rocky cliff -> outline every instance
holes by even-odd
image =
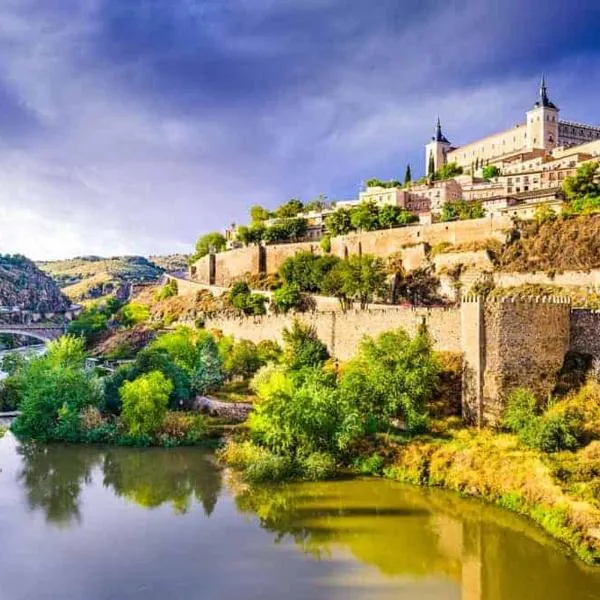
[[[61,292],[53,279],[43,272],[30,260],[23,256],[17,255],[0,255],[0,308],[7,308],[18,307],[22,309],[44,312],[53,312],[67,309],[71,303],[66,296]]]

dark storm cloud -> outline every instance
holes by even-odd
[[[261,202],[272,205],[295,194],[305,198],[323,192],[333,198],[355,196],[361,179],[400,176],[409,160],[415,173],[422,170],[422,148],[439,113],[452,140],[460,143],[519,121],[535,98],[537,82],[543,70],[549,77],[551,93],[567,118],[597,122],[600,85],[593,75],[600,66],[600,42],[596,40],[600,3],[588,0],[573,5],[559,1],[428,1],[370,0],[2,0],[0,22],[0,251],[18,250],[36,256],[79,253],[158,252],[184,249],[198,233],[243,219],[248,203]]]

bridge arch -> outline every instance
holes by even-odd
[[[45,329],[41,328],[35,329],[31,328],[5,327],[0,327],[0,334],[9,334],[30,337],[45,343],[55,340],[63,334],[63,329]]]

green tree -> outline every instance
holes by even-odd
[[[325,219],[325,226],[328,232],[332,236],[336,236],[345,235],[354,230],[351,217],[351,211],[344,209],[338,209]]]
[[[389,289],[386,270],[382,260],[371,255],[355,256],[350,257],[346,260],[339,262],[332,270],[326,279],[323,287],[325,292],[337,297],[344,308],[348,308],[349,304],[354,301],[359,302],[362,309],[366,308],[375,298],[388,295]]]
[[[378,223],[379,227],[384,229],[389,228],[395,227],[398,223],[399,216],[402,211],[398,206],[392,205],[384,205],[379,209],[378,216]]]
[[[88,346],[93,344],[99,340],[104,332],[108,331],[108,326],[109,316],[99,309],[97,307],[84,309],[76,319],[70,322],[67,328],[67,332],[72,335],[83,338]]]
[[[207,255],[212,249],[216,252],[220,252],[226,248],[226,238],[219,232],[212,232],[202,236],[196,241],[195,252],[191,258],[191,262],[197,260]]]
[[[320,194],[318,197],[310,201],[306,204],[304,208],[305,212],[321,212],[327,209],[328,205],[326,197],[324,194]]]
[[[248,340],[241,340],[237,342],[231,338],[223,337],[218,344],[219,352],[227,378],[231,380],[237,377],[247,379],[256,373],[266,362],[260,352],[256,344]]]
[[[281,205],[276,209],[275,213],[276,217],[282,219],[295,217],[304,211],[304,205],[300,200],[296,198],[292,198],[287,202]]]
[[[286,313],[294,309],[299,309],[302,304],[302,294],[299,285],[295,283],[284,283],[281,287],[273,292],[272,301],[278,313]]]
[[[285,328],[282,333],[284,342],[283,357],[283,362],[286,367],[293,371],[297,371],[307,367],[316,367],[320,366],[330,357],[326,346],[318,337],[316,331],[313,327],[302,324],[297,318],[293,323],[291,329]]]
[[[433,178],[435,175],[435,162],[434,157],[432,152],[431,151],[429,156],[428,163],[428,167],[427,176]]]
[[[379,225],[379,221],[378,217],[379,213],[379,208],[373,201],[367,201],[360,204],[351,211],[351,222],[354,229],[365,231],[372,231],[377,229]]]
[[[386,430],[390,428],[392,419],[398,417],[403,419],[408,430],[414,432],[424,430],[427,419],[425,404],[431,399],[438,382],[439,367],[433,353],[430,340],[426,334],[420,334],[411,339],[403,330],[383,333],[375,339],[367,338],[361,343],[357,356],[346,364],[340,382],[340,393],[345,403],[359,407],[359,412],[368,422],[364,424],[367,429]]]
[[[596,161],[584,163],[578,167],[575,176],[565,178],[563,185],[563,190],[566,196],[570,200],[577,200],[585,198],[595,198],[600,196],[600,163]]]
[[[488,165],[483,168],[483,172],[482,173],[484,178],[489,180],[498,177],[501,173],[499,168],[497,166],[493,165]]]
[[[159,371],[154,371],[124,383],[120,391],[122,406],[121,421],[131,436],[151,435],[160,427],[166,414],[169,396],[173,388],[173,384]]]
[[[459,166],[454,162],[442,165],[435,175],[435,179],[442,180],[447,180],[462,174],[463,172],[463,168]]]
[[[410,164],[407,164],[405,174],[404,181],[404,185],[408,185],[412,181],[412,177],[411,168]]]
[[[119,313],[119,319],[122,324],[127,327],[131,327],[141,323],[147,322],[150,318],[150,309],[145,305],[135,302],[131,302],[122,307]]]
[[[266,314],[266,309],[265,305],[267,300],[266,296],[259,294],[253,294],[250,289],[247,283],[243,281],[239,281],[234,283],[229,292],[229,300],[232,306],[247,315],[259,315]]]
[[[253,205],[250,209],[250,218],[252,224],[258,224],[263,222],[269,219],[270,215],[269,211],[265,208],[259,205]]]

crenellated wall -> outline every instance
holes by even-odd
[[[371,254],[385,259],[392,255],[400,253],[406,270],[413,270],[426,264],[426,244],[433,245],[444,242],[453,244],[483,241],[493,238],[503,240],[507,231],[513,226],[509,218],[496,215],[479,219],[427,225],[415,225],[399,228],[369,232],[355,233],[333,238],[331,242],[331,254],[343,258],[350,255]],[[309,251],[317,254],[322,252],[319,244],[314,242],[269,245],[262,247],[253,246],[228,251],[205,257],[197,261],[190,269],[191,278],[201,283],[227,287],[235,280],[246,274],[275,273],[286,259],[302,251]]]

